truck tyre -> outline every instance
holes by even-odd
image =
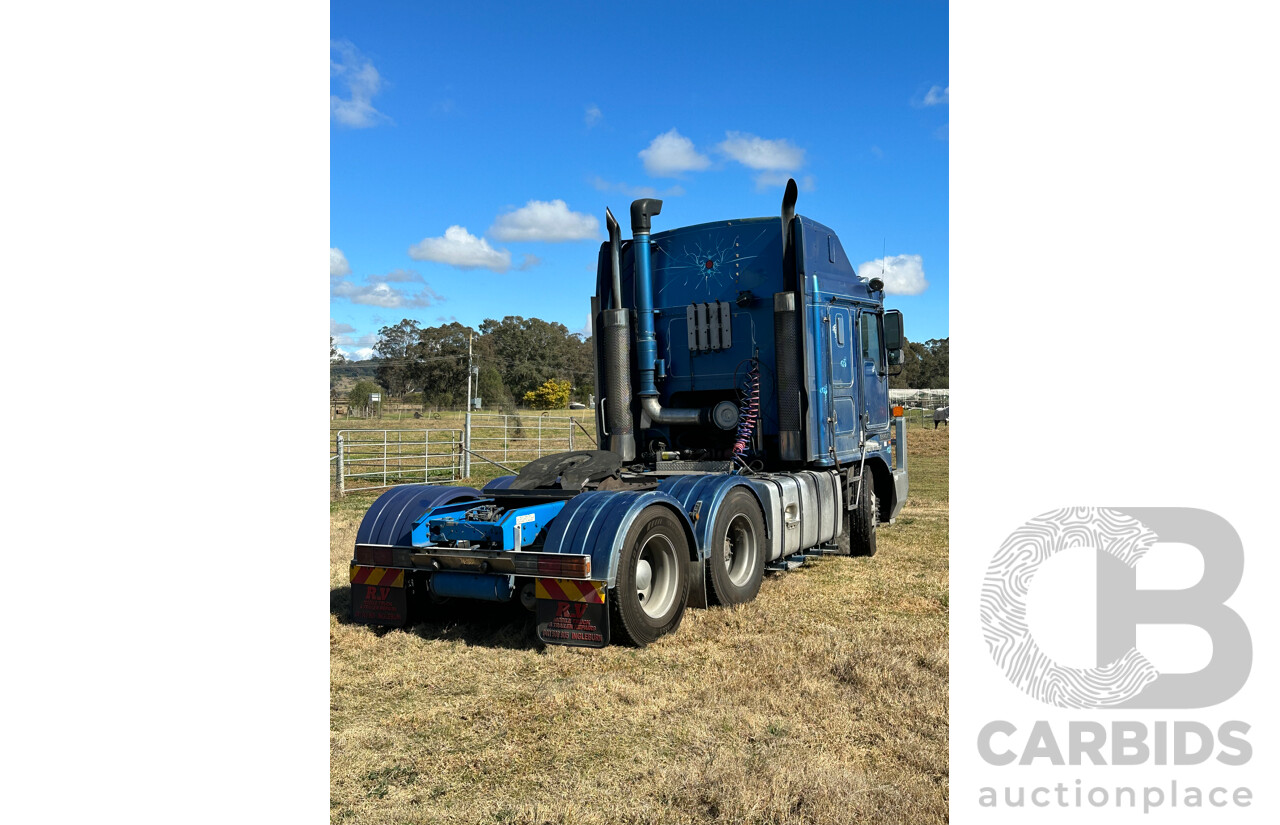
[[[728,606],[748,602],[756,598],[762,581],[765,561],[765,528],[763,516],[753,495],[739,486],[730,491],[720,506],[710,537],[710,554],[708,562],[710,586],[708,595],[711,603]]]
[[[684,530],[669,510],[661,506],[650,506],[641,512],[628,532],[621,551],[615,585],[609,598],[613,629],[620,640],[637,647],[642,647],[677,629],[682,619],[690,585],[689,566],[690,553]]]
[[[878,522],[878,506],[870,473],[868,472],[858,504],[854,510],[845,510],[843,517],[844,534],[838,539],[838,547],[841,553],[853,556],[874,556],[876,552],[876,530]],[[845,491],[849,501],[858,494],[857,487],[852,485]]]

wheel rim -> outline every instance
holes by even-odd
[[[656,619],[663,617],[669,610],[675,600],[679,578],[679,559],[673,543],[665,535],[653,534],[646,539],[638,554],[635,581],[640,607],[647,616]]]
[[[746,514],[736,514],[730,522],[725,535],[723,551],[725,568],[733,585],[741,587],[749,581],[757,564],[759,547],[753,526]]]

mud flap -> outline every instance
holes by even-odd
[[[610,643],[610,630],[606,582],[547,579],[539,578],[535,583],[537,636],[542,643],[595,648],[603,648]]]
[[[352,565],[350,569],[352,616],[353,621],[366,624],[399,627],[408,625],[408,598],[405,583],[405,570]]]
[[[689,561],[690,587],[686,607],[705,609],[709,607],[706,583],[707,560]]]

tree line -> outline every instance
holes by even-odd
[[[472,362],[477,370],[473,391],[487,409],[511,409],[517,402],[528,403],[527,396],[547,403],[548,381],[569,388],[564,403],[575,400],[586,403],[595,390],[591,337],[569,332],[563,324],[518,316],[506,316],[501,320],[487,319],[476,329],[457,323],[423,327],[410,318],[379,330],[374,359],[342,365],[356,377],[372,377],[383,390],[394,397],[419,396],[423,405],[447,408],[465,406],[468,338],[472,345]],[[949,338],[905,342],[900,370],[889,379],[891,388],[949,388]]]
[[[896,389],[922,389],[926,388],[943,389],[949,388],[949,338],[927,340],[923,344],[907,340],[904,347],[901,369],[896,375],[891,375],[899,367],[891,367],[890,387]]]
[[[457,323],[423,327],[410,318],[379,330],[375,351],[375,380],[392,396],[421,395],[424,406],[457,407],[465,406],[469,339],[472,347],[471,362],[477,371],[472,395],[481,398],[486,409],[509,409],[549,381],[568,382],[570,398],[585,402],[595,389],[591,338],[570,332],[563,324],[518,316],[507,316],[502,319],[487,319],[476,329]]]

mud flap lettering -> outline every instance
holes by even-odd
[[[408,622],[407,593],[404,584],[403,571],[353,566],[351,576],[352,619],[356,622],[378,625],[402,627]]]
[[[544,643],[595,648],[603,648],[609,644],[609,616],[605,599],[605,583],[539,579],[537,585],[536,625],[538,638]]]
[[[537,635],[543,643],[598,648],[603,648],[609,644],[609,633],[608,614],[604,605],[575,602],[564,602],[539,599],[537,607]]]

